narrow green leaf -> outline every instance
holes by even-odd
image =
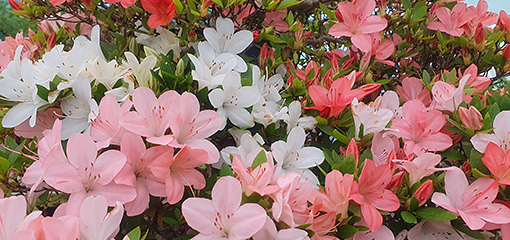
[[[447,210],[441,208],[437,208],[431,207],[429,208],[422,208],[417,210],[416,212],[416,216],[426,219],[430,220],[439,221],[447,221],[452,220],[458,218],[454,214]]]
[[[141,232],[140,227],[137,227],[131,231],[126,235],[129,239],[130,240],[139,240],[141,235]]]

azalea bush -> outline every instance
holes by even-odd
[[[332,1],[172,0],[9,0],[13,13],[37,23],[37,29],[0,41],[0,94],[2,147],[0,151],[0,235],[2,239],[327,239],[510,239],[510,136],[510,96],[507,91],[510,68],[510,17],[506,12],[490,13],[484,0],[473,6],[454,0],[376,0]]]

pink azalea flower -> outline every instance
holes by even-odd
[[[126,162],[126,157],[122,152],[115,150],[108,150],[97,157],[97,149],[93,140],[90,136],[82,134],[75,134],[68,140],[67,147],[67,155],[69,162],[55,164],[51,166],[46,170],[44,178],[47,184],[60,191],[71,194],[67,203],[66,210],[66,215],[78,215],[79,208],[87,196],[96,196],[101,195],[105,197],[108,201],[109,206],[114,206],[116,201],[123,203],[131,201],[136,197],[136,192],[135,188],[131,186],[113,183],[113,179],[120,171]]]
[[[11,240],[21,239],[28,240],[35,240],[34,231],[26,229],[30,223],[36,219],[41,213],[41,211],[35,211],[26,216],[26,199],[22,196],[13,196],[8,198],[0,199],[0,239]]]
[[[301,229],[292,228],[282,229],[278,231],[272,219],[268,216],[266,216],[266,220],[264,225],[262,229],[253,236],[253,240],[290,240],[288,239],[297,240],[309,240],[308,233]]]
[[[169,159],[168,157],[160,157],[155,159],[151,165],[151,172],[157,177],[165,180],[165,185],[167,201],[171,204],[175,204],[181,200],[186,186],[192,186],[196,189],[204,189],[206,182],[203,175],[197,170],[195,168],[206,163],[207,157],[207,151],[200,149],[192,149],[186,145],[176,155]],[[172,150],[169,150],[170,154],[174,154]]]
[[[333,170],[326,175],[325,184],[325,192],[318,190],[314,190],[314,194],[316,197],[314,201],[315,206],[319,200],[322,204],[320,211],[329,212],[333,212],[340,215],[341,218],[345,218],[348,216],[347,213],[350,198],[352,197],[350,195],[353,182],[353,175],[348,174],[342,175],[342,173],[336,170]]]
[[[402,80],[402,86],[397,86],[397,87],[396,91],[401,98],[406,102],[415,99],[421,101],[424,105],[428,106],[431,102],[430,93],[426,87],[424,87],[422,82],[420,79],[413,77],[407,77]]]
[[[457,89],[453,84],[441,81],[436,82],[432,88],[433,101],[431,106],[434,106],[435,109],[449,111],[454,112],[463,101],[462,97],[464,92],[464,88],[468,79],[470,78],[470,74],[463,76],[459,83]]]
[[[181,148],[186,145],[194,149],[204,149],[208,154],[207,164],[216,163],[220,157],[218,149],[209,141],[205,139],[209,137],[221,129],[223,122],[221,116],[216,111],[208,110],[200,111],[200,105],[196,95],[186,92],[182,94],[178,103],[178,108],[170,117],[169,126],[172,131],[173,137],[172,141],[168,145],[175,147]]]
[[[433,221],[424,219],[419,223],[412,228],[408,233],[408,239],[419,240],[439,239],[458,240],[473,240],[475,239],[461,233],[457,230],[453,229],[449,221]]]
[[[459,77],[463,78],[461,77],[464,75],[470,75],[466,83],[466,85],[470,87],[475,89],[475,93],[482,92],[487,89],[490,85],[491,84],[491,80],[490,79],[486,77],[478,76],[478,68],[475,64],[471,64],[464,72],[464,74],[459,74]]]
[[[381,85],[379,84],[367,84],[363,86],[365,88],[351,89],[354,84],[355,83],[350,81],[346,78],[340,78],[333,82],[332,86],[329,90],[321,86],[317,85],[313,85],[309,87],[309,94],[315,106],[311,107],[307,107],[307,109],[313,109],[321,111],[320,116],[324,118],[337,117],[344,108],[350,104],[354,98],[360,99],[374,91]]]
[[[118,233],[120,224],[124,213],[124,209],[121,203],[117,201],[114,205],[113,211],[107,212],[109,204],[106,198],[102,196],[88,196],[83,202],[80,208],[80,239],[87,240],[110,239],[114,237]]]
[[[506,123],[510,120],[510,111],[501,111],[495,118],[493,122],[494,134],[479,133],[472,137],[470,141],[475,149],[482,153],[484,153],[489,142],[493,142],[494,143],[504,150],[506,154],[510,149],[510,125]]]
[[[26,120],[22,123],[14,128],[14,133],[18,136],[25,138],[32,138],[37,137],[37,139],[43,138],[43,131],[47,129],[51,129],[55,121],[59,116],[63,115],[61,108],[49,108],[42,110],[38,111],[37,118],[35,126],[30,127],[29,122],[31,120]]]
[[[58,218],[54,217],[47,217],[39,216],[38,218],[31,222],[27,229],[34,231],[35,239],[54,240],[80,239],[79,219],[73,216],[63,216]]]
[[[162,94],[158,100],[150,88],[140,87],[133,92],[133,103],[137,112],[128,112],[122,115],[119,120],[120,125],[126,129],[141,136],[147,137],[147,141],[153,143],[163,145],[170,143],[174,138],[170,135],[164,135],[169,126],[171,119],[171,115],[175,113],[177,107],[180,100],[180,95],[174,91],[168,91]]]
[[[427,27],[432,30],[438,30],[449,34],[457,37],[461,36],[464,32],[463,26],[468,22],[473,19],[476,15],[469,9],[467,9],[467,4],[465,3],[458,2],[451,11],[448,7],[440,7],[435,10],[435,13],[440,21],[431,22]]]
[[[22,179],[23,183],[31,186],[29,194],[30,199],[35,189],[41,184],[44,179],[45,175],[45,171],[50,167],[56,164],[60,163],[64,163],[68,162],[67,158],[63,151],[61,137],[60,133],[61,131],[62,121],[58,119],[54,121],[53,128],[44,131],[43,133],[44,137],[39,141],[38,146],[38,159],[28,167]]]
[[[402,118],[396,118],[393,120],[392,129],[394,129],[396,134],[404,139],[404,148],[407,154],[411,153],[420,154],[427,151],[441,151],[446,149],[452,145],[452,139],[446,134],[439,132],[446,123],[445,118],[441,112],[437,110],[425,108],[422,102],[415,100],[404,103],[402,110]]]
[[[395,238],[392,231],[386,226],[382,226],[380,229],[374,232],[370,231],[359,231],[351,238],[346,239],[348,240],[374,240],[379,239],[390,240],[394,240]],[[362,220],[359,222],[355,223],[355,226],[366,226],[366,222]]]
[[[432,202],[461,217],[471,230],[476,230],[480,229],[488,222],[499,224],[510,223],[510,209],[503,205],[496,203],[492,203],[498,194],[498,185],[495,180],[487,178],[479,178],[470,185],[463,171],[456,167],[452,167],[447,172],[445,176],[445,190],[446,194],[435,192],[432,197]]]
[[[478,26],[481,23],[484,28],[488,28],[488,27],[497,23],[498,18],[498,14],[496,13],[487,11],[488,9],[488,3],[484,0],[480,0],[475,8],[473,5],[468,7],[471,11],[472,12],[476,14],[474,18],[470,21],[468,25],[473,28]]]
[[[379,16],[370,16],[374,11],[376,4],[374,0],[355,0],[352,2],[342,2],[337,5],[342,19],[339,19],[340,23],[334,25],[329,29],[329,34],[339,37],[344,36],[350,37],[353,44],[359,49],[364,52],[368,52],[371,48],[372,44],[372,40],[369,34],[379,32],[385,29],[387,25],[387,21]]]
[[[329,233],[335,231],[336,225],[336,214],[331,212],[332,213],[329,213],[323,214],[313,219],[312,225],[307,228],[307,229],[312,231],[315,233],[313,237],[312,236],[312,240],[339,240],[336,237],[327,235],[325,235]]]
[[[122,137],[126,131],[119,123],[120,118],[124,113],[128,113],[133,103],[129,100],[126,100],[121,107],[118,103],[116,99],[113,95],[107,95],[102,98],[99,107],[99,115],[92,121],[90,134],[92,138],[96,141],[98,146],[102,147],[106,147],[111,144],[115,145],[119,145]]]
[[[423,178],[430,175],[435,172],[441,170],[433,167],[441,162],[441,156],[436,154],[430,153],[424,153],[415,159],[411,161],[405,160],[393,160],[396,162],[404,169],[409,173],[410,186],[419,181]]]
[[[115,183],[128,185],[134,187],[136,190],[136,198],[133,200],[124,204],[128,216],[135,216],[143,213],[149,204],[149,194],[160,197],[166,197],[164,180],[157,178],[151,171],[151,165],[156,159],[161,158],[167,159],[172,158],[173,148],[166,146],[158,146],[147,149],[143,140],[140,136],[129,132],[125,134],[120,143],[121,151],[126,155],[127,159],[126,163],[119,173],[114,179]]]
[[[240,183],[235,178],[227,176],[219,179],[216,183],[212,190],[212,200],[200,198],[188,198],[182,205],[182,214],[190,227],[201,233],[195,239],[245,239],[249,238],[262,229],[266,220],[266,215],[265,211],[259,204],[249,203],[241,205],[242,195],[242,188]]]
[[[312,194],[312,184],[309,182],[300,182],[301,176],[295,172],[291,172],[282,177],[278,178],[277,183],[281,190],[269,196],[274,200],[272,208],[273,218],[278,222],[282,221],[292,228],[306,223],[309,221],[307,214],[309,211],[307,203]]]
[[[232,165],[232,169],[238,174],[238,178],[243,186],[243,190],[247,196],[250,196],[254,191],[262,196],[272,194],[280,190],[279,186],[271,185],[270,184],[272,181],[274,174],[274,167],[273,158],[271,153],[266,152],[263,148],[259,147],[248,153],[247,158],[253,159],[252,160],[242,161],[238,156],[233,156]],[[245,166],[244,162],[254,162],[252,161],[262,150],[265,154],[267,161],[261,164],[254,169],[252,166]],[[245,156],[244,151],[241,146],[240,150],[241,152],[241,156]]]
[[[285,11],[277,11],[275,12],[266,12],[266,15],[263,24],[265,26],[272,26],[278,31],[280,31],[287,32],[289,27],[287,22],[285,20],[286,15],[287,17],[287,12]]]
[[[386,188],[390,182],[392,174],[388,165],[380,165],[377,168],[372,160],[366,159],[362,172],[359,178],[358,183],[354,182],[351,194],[352,199],[360,205],[363,218],[372,232],[376,232],[381,228],[382,222],[382,217],[377,209],[392,212],[397,210],[400,206],[400,201],[396,195]]]

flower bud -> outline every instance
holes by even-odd
[[[11,7],[15,10],[23,10],[23,5],[19,2],[15,0],[8,0],[9,3]]]
[[[418,201],[418,206],[421,206],[425,204],[430,197],[431,194],[433,190],[433,184],[432,180],[428,180],[417,189],[413,195]]]
[[[178,76],[184,76],[184,69],[185,71],[184,62],[182,58],[178,61],[176,68],[175,75]]]
[[[392,180],[391,178],[389,185],[388,183],[387,189],[393,192],[397,192],[400,187],[402,183],[405,173],[405,171],[401,171],[392,176]]]
[[[460,107],[459,110],[459,114],[463,124],[465,126],[473,131],[479,130],[484,126],[481,122],[483,118],[481,114],[474,106],[470,106],[470,108],[468,109],[464,107]]]

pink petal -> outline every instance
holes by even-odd
[[[188,198],[183,202],[182,207],[182,213],[186,221],[189,226],[202,234],[208,235],[219,231],[214,225],[215,220],[217,212],[216,212],[211,200],[207,199],[199,198]]]

